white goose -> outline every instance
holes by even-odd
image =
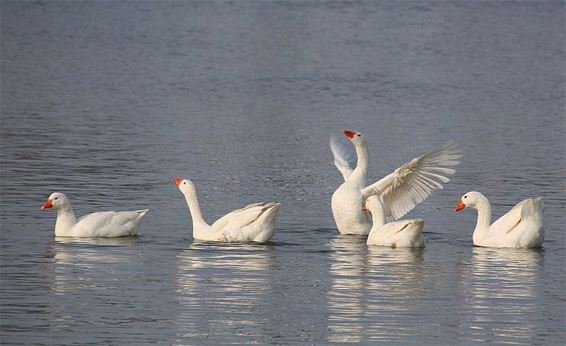
[[[445,176],[453,174],[455,170],[447,167],[459,164],[460,152],[456,145],[450,142],[439,147],[408,162],[372,185],[366,186],[366,180],[369,164],[369,153],[365,136],[358,132],[349,130],[343,130],[344,135],[348,137],[354,146],[357,154],[357,164],[354,170],[349,166],[344,151],[333,138],[330,143],[334,158],[334,164],[342,174],[345,181],[333,194],[331,203],[333,215],[340,234],[355,234],[368,235],[372,225],[370,217],[366,211],[362,211],[363,200],[371,195],[378,195],[384,205],[386,220],[396,220],[406,214],[430,195],[434,190],[443,188],[443,183],[447,183],[450,179]]]
[[[477,246],[488,247],[531,248],[540,247],[544,239],[543,214],[544,204],[542,198],[529,198],[524,200],[516,205],[507,213],[490,225],[491,219],[491,206],[487,198],[479,192],[472,191],[463,195],[458,202],[455,211],[457,212],[467,207],[471,207],[476,209],[478,213],[477,223],[473,235],[473,244]]]
[[[371,213],[373,224],[367,240],[367,245],[376,245],[393,247],[416,248],[420,248],[425,246],[422,235],[423,221],[419,219],[397,221],[386,223],[385,210],[378,196],[372,195],[367,198],[366,203],[366,207]]]
[[[43,204],[42,209],[53,208],[57,209],[57,218],[55,228],[55,236],[60,237],[108,237],[106,238],[133,236],[137,235],[138,229],[141,221],[149,209],[133,211],[117,212],[112,211],[91,213],[77,220],[69,200],[64,193],[54,192],[49,197],[47,201]]]
[[[187,179],[174,178],[173,180],[185,197],[193,222],[193,238],[199,240],[207,241],[230,242],[253,242],[264,243],[270,240],[274,233],[274,227],[275,221],[280,205],[279,203],[261,203],[251,204],[241,209],[236,210],[223,216],[211,225],[209,225],[204,221],[199,204],[197,193],[194,183]]]

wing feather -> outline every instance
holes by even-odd
[[[490,229],[496,230],[504,230],[505,233],[510,233],[521,221],[524,216],[523,214],[525,208],[532,199],[525,199],[517,204],[509,211],[491,224]]]
[[[211,226],[214,231],[230,231],[237,230],[252,223],[256,221],[262,213],[273,205],[273,203],[255,203],[229,213],[219,219],[215,222]]]
[[[348,162],[349,157],[349,153],[344,145],[341,144],[335,136],[331,136],[330,141],[330,146],[334,159],[334,164],[338,170],[342,173],[344,180],[346,180],[351,174],[353,170],[350,166]]]
[[[426,199],[435,190],[443,189],[443,185],[451,180],[447,177],[455,173],[455,169],[449,167],[458,165],[461,152],[455,143],[448,142],[414,159],[403,165],[390,174],[373,184],[368,186],[361,191],[364,198],[375,194],[379,195],[383,203],[387,213],[391,215],[393,220],[397,220],[413,209],[417,205]]]

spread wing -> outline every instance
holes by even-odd
[[[399,219],[428,197],[435,190],[443,188],[443,184],[449,181],[448,176],[454,174],[455,170],[447,167],[457,166],[460,162],[458,160],[461,156],[461,152],[454,142],[449,142],[436,148],[431,151],[416,158],[398,168],[392,173],[373,184],[368,186],[362,190],[363,197],[366,198],[371,195],[379,195],[384,205],[387,214],[392,216],[394,220]]]
[[[353,170],[349,165],[348,161],[349,155],[347,150],[344,145],[339,142],[335,136],[331,136],[330,143],[330,147],[334,157],[334,163],[336,167],[342,174],[345,180],[350,176]]]

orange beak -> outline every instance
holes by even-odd
[[[42,205],[41,209],[45,209],[54,207],[53,206],[52,203],[52,201],[53,200],[49,199]]]
[[[173,181],[178,187],[181,183],[182,181],[183,180],[177,177],[175,177],[174,176]]]
[[[461,210],[465,208],[465,206],[461,199],[460,199],[457,204],[455,208],[455,212],[459,212]]]
[[[341,131],[347,136],[347,137],[351,139],[355,137],[354,136],[358,133],[357,132],[349,130],[344,129],[344,130]]]

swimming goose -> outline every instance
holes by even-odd
[[[487,198],[482,194],[474,190],[463,195],[458,202],[455,211],[458,212],[467,207],[475,208],[478,214],[476,226],[473,235],[473,244],[477,246],[488,247],[529,248],[540,247],[544,239],[543,214],[544,204],[542,198],[529,198],[522,201],[516,205],[508,212],[491,224],[491,206]]]
[[[205,222],[200,209],[196,188],[193,182],[187,179],[173,178],[174,182],[185,197],[193,222],[193,238],[199,240],[207,241],[230,242],[253,242],[264,243],[270,240],[274,233],[274,227],[275,221],[280,205],[279,203],[261,203],[251,204],[241,209],[236,210],[223,216],[211,225],[209,225]]]
[[[110,238],[115,237],[120,237],[133,236],[137,235],[139,226],[143,218],[149,209],[119,212],[112,211],[102,212],[97,212],[86,215],[77,220],[69,200],[65,194],[58,192],[53,192],[40,209],[55,208],[57,211],[57,218],[55,228],[55,236],[60,237],[106,237]]]
[[[386,222],[385,214],[385,210],[378,196],[372,195],[367,198],[366,203],[366,207],[371,213],[373,224],[367,239],[367,244],[394,247],[417,248],[421,248],[425,246],[422,235],[423,223],[422,219],[405,220]]]

